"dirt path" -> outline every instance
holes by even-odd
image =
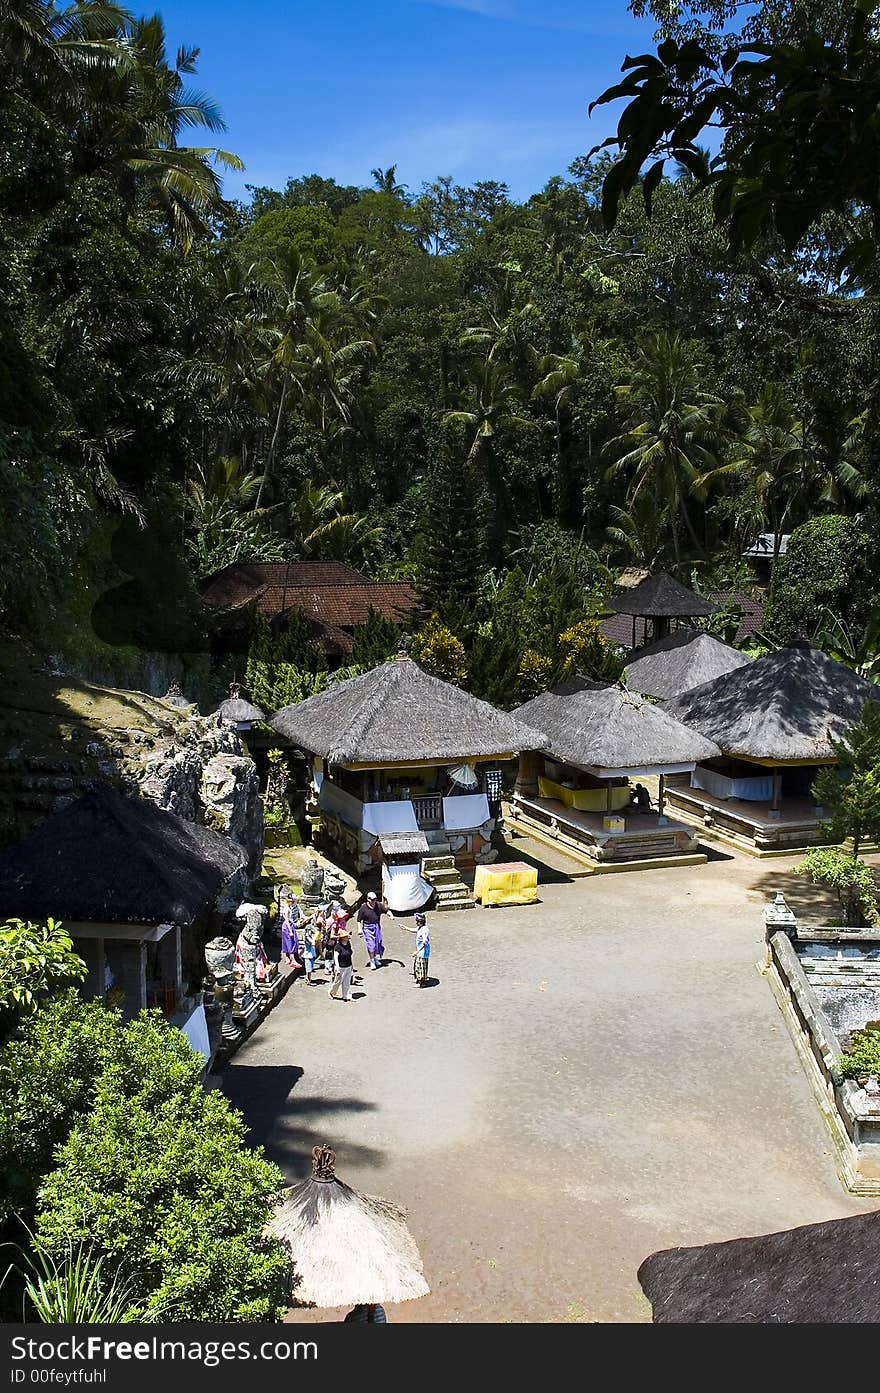
[[[433,916],[432,987],[420,992],[408,972],[412,936],[394,922],[387,928],[388,966],[366,973],[352,1005],[329,1001],[324,989],[297,984],[225,1072],[224,1087],[290,1179],[306,1174],[311,1145],[326,1140],[336,1147],[341,1178],[406,1206],[433,1293],[392,1312],[394,1320],[491,1321],[637,1320],[650,1318],[635,1275],[640,1261],[655,1248],[708,1242],[840,1216],[875,1207],[845,1195],[835,1175],[828,1138],[769,990],[754,968],[762,945],[760,909],[771,889],[796,887],[795,906],[815,909],[819,900],[781,865],[742,857],[701,866],[543,885],[539,907]]]

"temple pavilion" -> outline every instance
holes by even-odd
[[[734,671],[750,662],[749,657],[705,631],[683,628],[635,652],[626,667],[626,680],[629,688],[647,696],[659,699],[672,698],[697,686]]]
[[[512,808],[513,822],[531,835],[553,839],[595,863],[598,870],[704,859],[691,828],[666,816],[665,789],[669,775],[689,775],[698,762],[716,758],[720,752],[711,740],[673,719],[661,709],[621,684],[606,685],[576,675],[516,709],[514,716],[548,735],[549,750],[522,753]],[[655,803],[650,809],[639,808],[633,797],[633,782],[645,777],[658,782]]]
[[[109,787],[99,787],[56,812],[23,840],[0,851],[0,916],[42,922],[51,917],[63,924],[88,971],[81,988],[85,995],[115,1001],[129,1017],[146,1008],[158,1008],[200,1048],[207,1036],[200,989],[205,941],[225,926],[247,887],[247,853],[234,839],[183,819],[140,797],[125,797]]]
[[[515,759],[522,750],[542,749],[546,738],[532,727],[428,673],[404,655],[359,676],[334,685],[317,695],[279,710],[269,723],[284,739],[312,756],[312,796],[309,811],[317,844],[353,863],[360,874],[406,855],[410,866],[441,860],[462,869],[495,857],[490,839],[500,811],[501,763]]]
[[[640,617],[644,622],[640,630],[654,640],[665,637],[670,631],[674,620],[711,616],[717,607],[663,572],[654,576],[649,576],[633,587],[614,596],[608,603],[608,608],[615,614],[632,616],[632,648],[636,647],[638,630],[637,621]]]
[[[717,837],[760,854],[780,853],[828,840],[821,829],[825,811],[816,806],[811,790],[818,769],[836,762],[831,739],[839,739],[859,718],[865,701],[880,698],[879,688],[805,642],[775,652],[666,701],[663,710],[716,743],[721,755],[700,761],[690,775],[675,777],[668,785],[668,801],[678,817],[704,827]]]

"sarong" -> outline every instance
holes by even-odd
[[[367,952],[370,957],[382,957],[384,953],[384,943],[380,924],[365,922],[362,925]]]
[[[429,957],[414,956],[413,961],[413,973],[414,977],[417,982],[426,982],[428,978]]]

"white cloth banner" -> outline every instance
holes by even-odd
[[[414,832],[419,829],[413,804],[410,800],[367,803],[363,804],[363,829],[378,836],[385,833],[402,832]]]
[[[722,799],[739,799],[744,801],[767,802],[772,801],[772,776],[761,776],[732,778],[721,773],[698,765],[692,774],[691,787],[705,790]]]
[[[393,912],[407,912],[421,908],[429,900],[433,887],[420,876],[420,862],[400,864],[382,864],[382,895],[385,902]]]
[[[473,830],[483,825],[490,817],[487,794],[476,794],[455,796],[443,799],[443,816],[444,826],[447,831],[464,830]]]
[[[204,1057],[206,1061],[210,1059],[210,1046],[207,1022],[203,1003],[198,1005],[181,1028],[193,1049]]]
[[[318,799],[319,808],[335,813],[351,826],[358,828],[362,825],[363,805],[357,797],[340,788],[329,779],[323,778],[319,792]]]

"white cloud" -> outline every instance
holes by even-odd
[[[604,4],[592,13],[585,13],[582,0],[410,0],[410,2],[434,8],[460,10],[511,24],[561,31],[574,31],[597,36],[633,36],[637,22],[629,12],[625,0],[613,0],[612,4]]]

